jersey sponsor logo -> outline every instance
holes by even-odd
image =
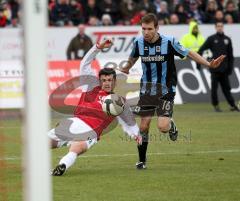
[[[165,60],[165,56],[159,55],[155,55],[157,56],[145,56],[147,57],[142,56],[142,61],[145,62],[164,62]]]

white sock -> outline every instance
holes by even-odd
[[[67,169],[72,166],[75,162],[77,158],[77,153],[73,152],[70,152],[64,156],[60,161],[59,164],[64,164],[66,165],[66,169]]]

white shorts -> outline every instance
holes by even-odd
[[[67,119],[68,121],[65,120],[61,122],[60,123],[56,128],[52,129],[48,132],[48,136],[52,139],[58,142],[58,147],[66,146],[70,146],[72,142],[77,141],[85,141],[88,149],[92,147],[93,145],[97,143],[97,134],[93,131],[91,127],[89,126],[79,118],[73,117],[75,118],[69,118]],[[60,128],[64,127],[64,129]],[[57,131],[58,133],[55,132]]]
[[[61,139],[65,141],[85,141],[91,139],[97,138],[97,133],[88,125],[83,121],[80,119],[76,117],[72,118],[68,118],[61,121],[55,129],[55,135]]]

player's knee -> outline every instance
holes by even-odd
[[[59,148],[58,147],[58,142],[52,139],[50,139],[50,143],[51,149]]]
[[[167,122],[168,123],[164,123],[158,124],[158,129],[161,131],[159,132],[166,133],[169,131],[169,123]]]
[[[50,145],[52,149],[58,148],[58,144],[57,137],[55,134],[55,129],[50,129],[52,130],[48,131],[47,135],[48,135],[50,141]]]
[[[167,133],[169,130],[169,128],[165,127],[159,127],[160,132],[165,133]]]
[[[140,125],[140,132],[148,133],[149,128],[149,124],[142,124],[144,125]]]
[[[79,155],[87,151],[87,149],[88,149],[86,144],[85,141],[75,141],[77,142],[73,142],[70,147],[69,151],[72,152],[77,153]]]

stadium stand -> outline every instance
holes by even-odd
[[[110,25],[135,25],[139,24],[141,17],[148,12],[156,13],[159,19],[159,24],[163,25],[168,24],[187,24],[190,20],[195,19],[199,24],[213,23],[219,20],[229,24],[234,23],[240,23],[240,0],[165,0],[167,1],[159,0],[120,0],[122,1],[107,0],[48,0],[48,6],[49,26],[76,26],[81,23],[91,26],[102,26],[105,24],[102,20],[107,16],[111,21]],[[0,27],[18,27],[20,24],[21,9],[20,0],[0,0]]]

